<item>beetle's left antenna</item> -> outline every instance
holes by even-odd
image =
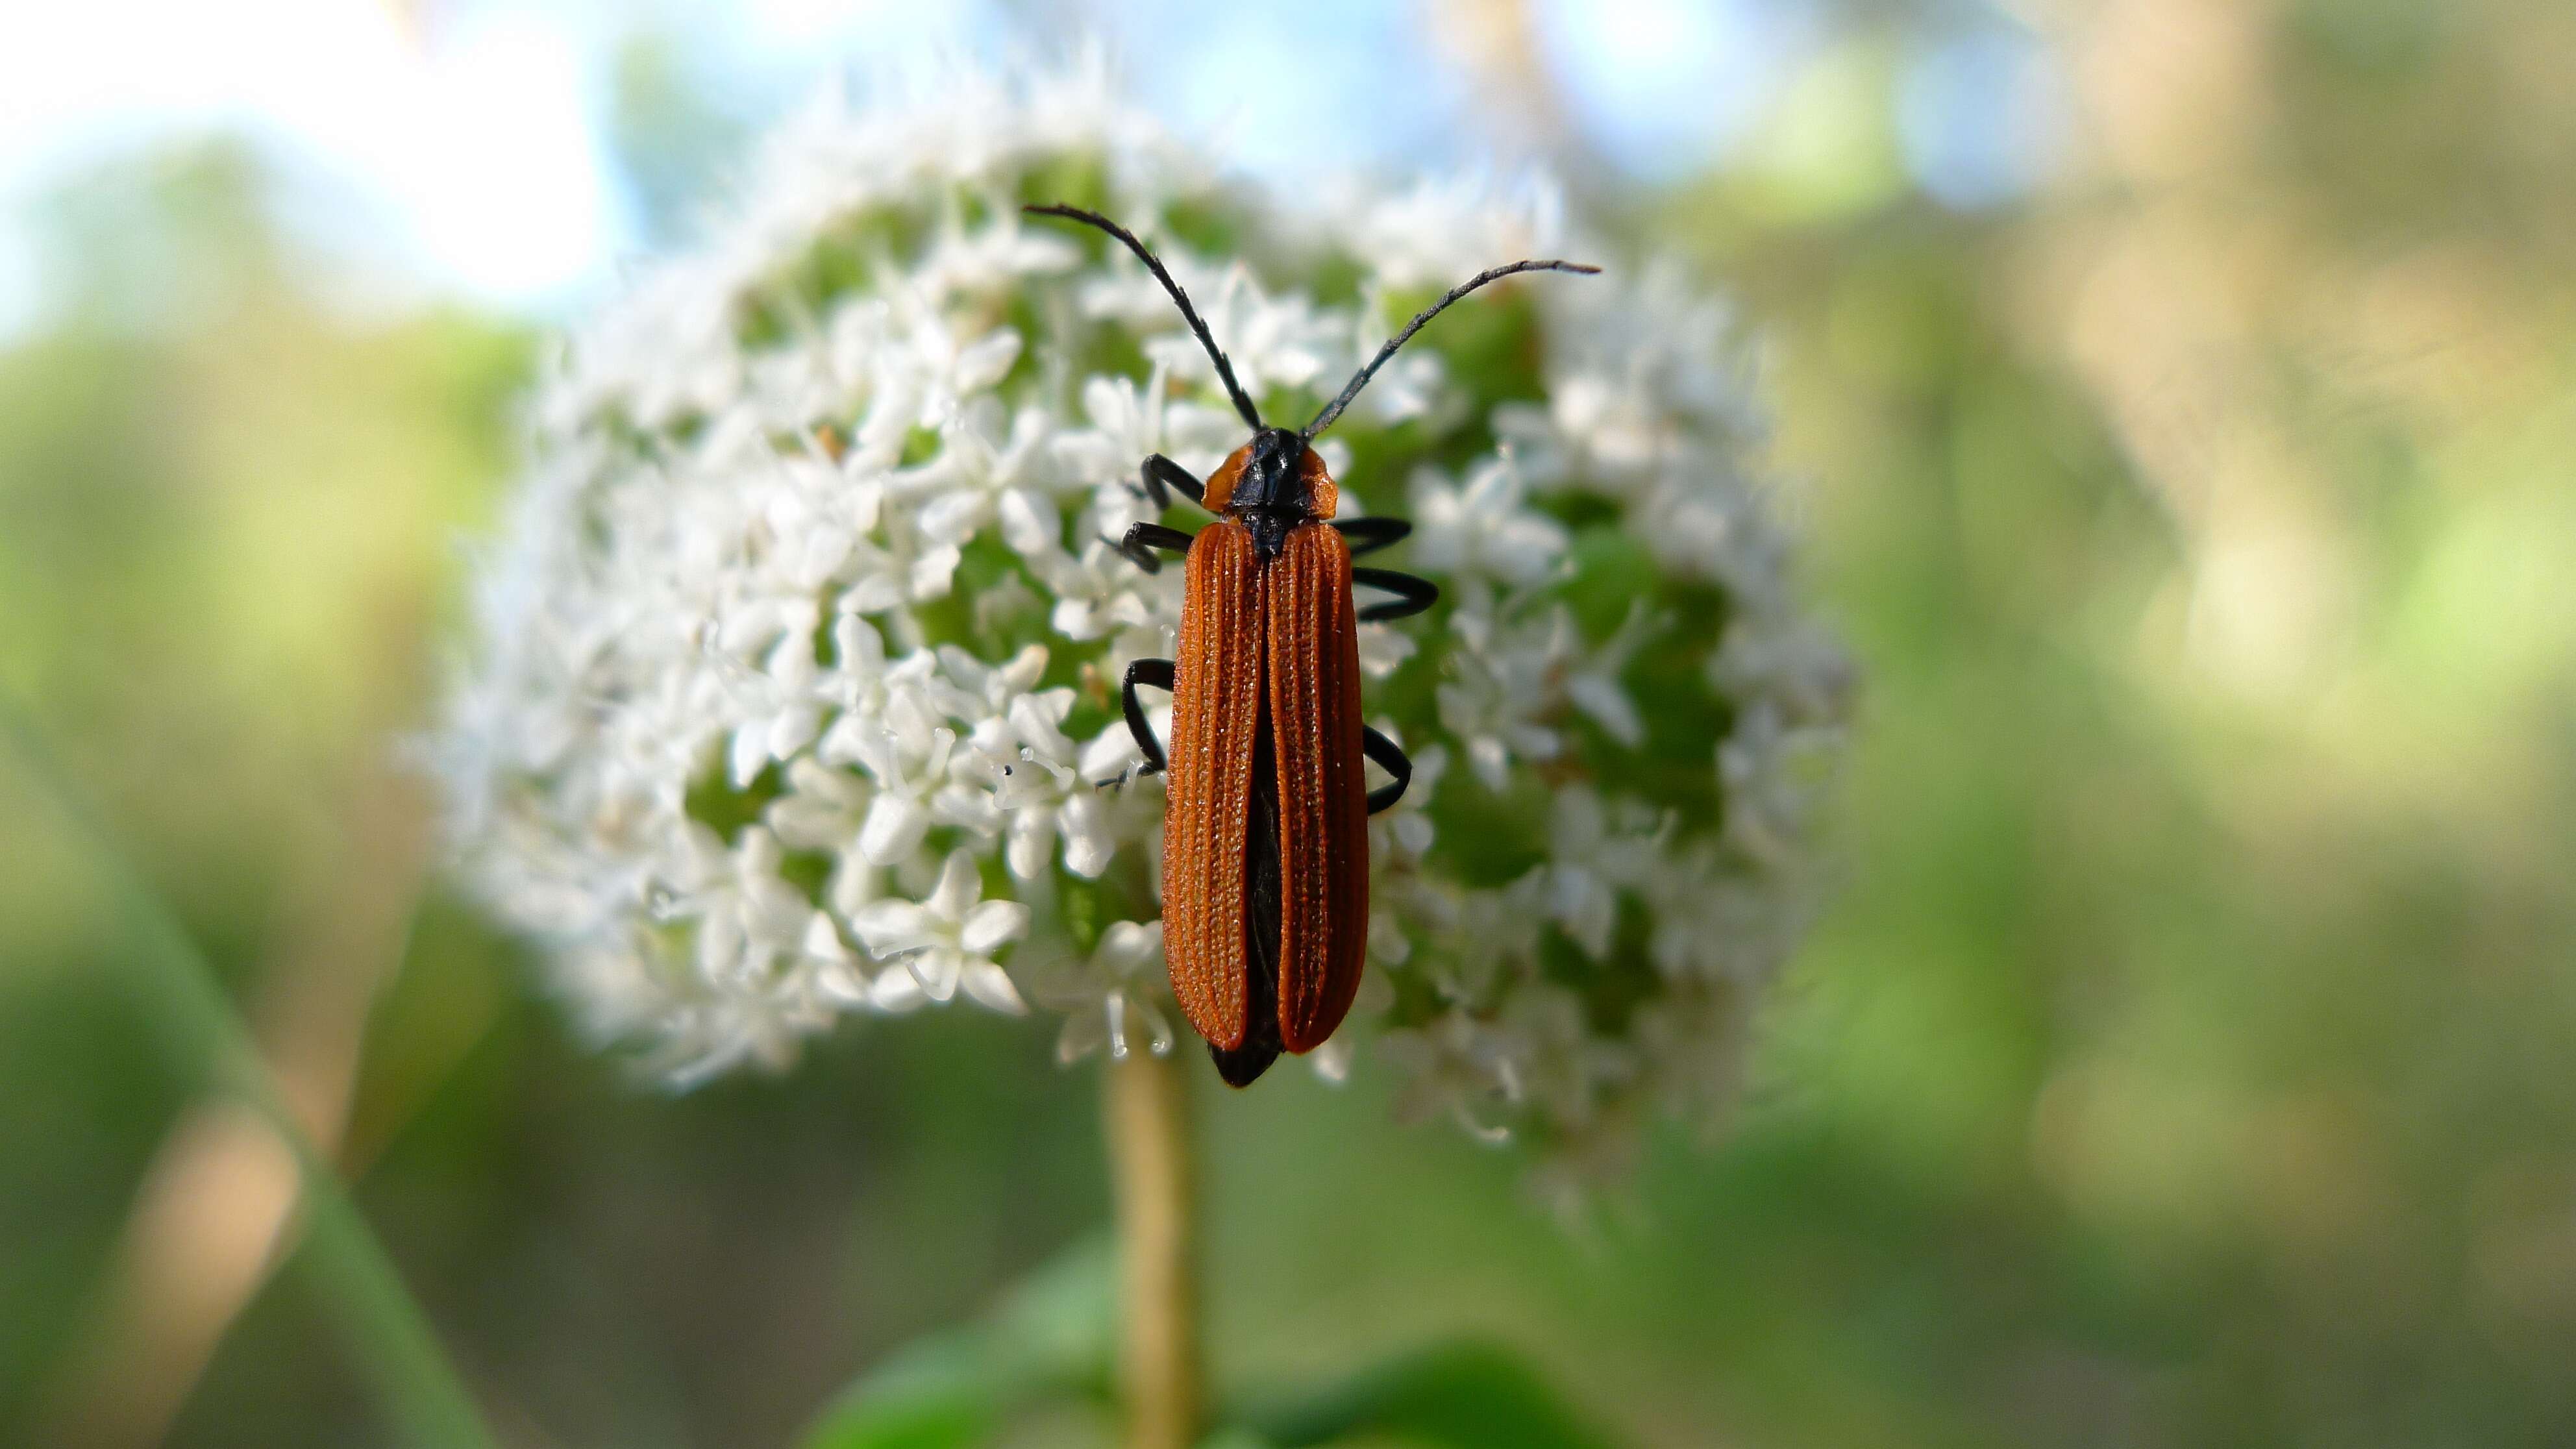
[[[1256,432],[1264,428],[1256,408],[1239,384],[1229,362],[1212,337],[1209,329],[1186,294],[1160,261],[1136,236],[1101,214],[1064,205],[1027,205],[1022,208],[1024,212],[1065,218],[1093,226],[1116,238],[1138,257],[1172,297],[1190,328],[1212,359],[1220,379],[1239,414]]]
[[[1302,436],[1309,441],[1329,427],[1383,365],[1433,317],[1474,290],[1506,276],[1529,271],[1557,271],[1580,274],[1598,274],[1600,267],[1559,260],[1525,260],[1487,270],[1453,289],[1415,316],[1401,332],[1387,342],[1371,361],[1358,371],[1340,394],[1302,430]]]

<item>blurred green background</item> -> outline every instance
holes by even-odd
[[[2529,1445],[2576,1443],[2576,84],[2576,10],[2551,0],[1871,0],[1710,10],[1765,45],[1760,66],[1640,78],[1645,113],[1600,107],[1658,32],[1564,6],[1449,0],[1382,11],[1335,5],[1193,35],[1179,7],[993,11],[1016,34],[1106,28],[1151,97],[1188,117],[1207,75],[1308,38],[1350,105],[1402,88],[1383,168],[1488,156],[1553,163],[1627,247],[1693,256],[1771,337],[1778,468],[1803,482],[1809,589],[1866,663],[1865,709],[1840,797],[1836,899],[1769,1018],[1739,1120],[1723,1141],[1662,1143],[1631,1193],[1571,1231],[1530,1204],[1509,1153],[1390,1124],[1369,1071],[1339,1091],[1292,1071],[1242,1096],[1199,1087],[1217,1388],[1247,1394],[1470,1332],[1521,1350],[1620,1440],[1649,1445]],[[514,463],[513,409],[563,302],[341,285],[365,225],[310,226],[313,187],[259,135],[162,133],[59,171],[14,204],[40,267],[0,360],[0,684],[223,979],[506,1441],[526,1445],[776,1445],[880,1354],[977,1309],[1105,1222],[1095,1064],[1059,1072],[1047,1029],[959,1012],[840,1032],[791,1072],[667,1097],[571,1038],[518,956],[437,881],[425,794],[402,763],[452,645],[464,540],[488,523]],[[23,755],[0,757],[0,1443],[214,1445],[391,1441],[361,1364],[305,1279],[265,1263],[288,1190],[280,1163],[149,1025],[165,1009],[98,853],[68,827]],[[780,97],[705,60],[723,16],[655,7],[602,41],[601,158],[638,247],[681,236]],[[412,44],[440,43],[436,5],[397,14]]]

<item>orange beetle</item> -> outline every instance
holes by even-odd
[[[1102,229],[1136,255],[1171,295],[1253,435],[1204,482],[1159,453],[1142,461],[1142,489],[1162,509],[1176,491],[1217,516],[1195,535],[1154,523],[1137,523],[1115,546],[1148,573],[1160,570],[1156,549],[1186,554],[1186,589],[1176,659],[1134,661],[1124,675],[1121,705],[1145,762],[1139,773],[1170,772],[1163,871],[1165,945],[1174,994],[1229,1085],[1248,1086],[1279,1056],[1321,1046],[1347,1014],[1362,974],[1369,902],[1367,817],[1396,803],[1409,783],[1411,764],[1396,744],[1362,722],[1356,623],[1419,614],[1437,601],[1437,586],[1413,575],[1353,566],[1351,558],[1405,538],[1411,523],[1395,518],[1336,519],[1339,490],[1311,445],[1400,347],[1442,309],[1492,280],[1523,271],[1597,272],[1597,268],[1555,260],[1518,262],[1476,275],[1415,316],[1302,431],[1266,426],[1189,298],[1138,238],[1102,215],[1062,205],[1025,208]],[[1153,737],[1135,693],[1140,685],[1173,692],[1170,755]],[[1363,784],[1363,758],[1376,760],[1393,779],[1373,794]],[[1388,591],[1393,599],[1357,608],[1356,585]]]

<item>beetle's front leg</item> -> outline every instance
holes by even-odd
[[[1414,526],[1409,519],[1373,516],[1331,521],[1330,526],[1342,533],[1350,545],[1350,552],[1354,558],[1389,547],[1409,536]]]
[[[1124,674],[1121,687],[1121,702],[1124,718],[1145,761],[1141,767],[1095,783],[1098,788],[1119,788],[1136,776],[1162,773],[1167,767],[1167,757],[1161,744],[1154,736],[1136,692],[1140,685],[1170,691],[1175,685],[1175,662],[1169,659],[1142,659],[1131,662]]]
[[[1162,563],[1152,550],[1158,549],[1185,554],[1194,538],[1190,533],[1155,523],[1138,523],[1131,526],[1122,539],[1113,541],[1103,537],[1101,542],[1108,543],[1119,553],[1148,574],[1159,573]]]

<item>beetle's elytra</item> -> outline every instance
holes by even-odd
[[[1311,444],[1406,341],[1443,308],[1493,280],[1524,271],[1597,272],[1567,261],[1521,261],[1478,274],[1421,311],[1300,431],[1266,426],[1184,291],[1136,236],[1101,215],[1063,205],[1025,208],[1099,228],[1134,253],[1171,295],[1253,435],[1203,483],[1159,453],[1142,460],[1142,490],[1162,510],[1176,491],[1217,516],[1194,535],[1154,523],[1136,524],[1115,546],[1142,569],[1159,571],[1158,549],[1186,554],[1186,591],[1175,659],[1135,661],[1122,681],[1123,712],[1145,761],[1140,773],[1170,772],[1163,869],[1165,944],[1175,996],[1229,1085],[1248,1086],[1284,1051],[1305,1053],[1327,1040],[1348,1011],[1362,975],[1369,905],[1367,817],[1396,803],[1408,785],[1412,766],[1398,746],[1362,722],[1356,623],[1420,613],[1437,601],[1437,586],[1413,575],[1353,566],[1352,557],[1399,542],[1412,526],[1399,518],[1338,519],[1338,488]],[[1173,721],[1169,754],[1153,736],[1135,692],[1140,685],[1172,691]],[[1363,782],[1363,759],[1377,760],[1392,780],[1372,794]],[[1371,587],[1394,597],[1361,607],[1354,588]]]

